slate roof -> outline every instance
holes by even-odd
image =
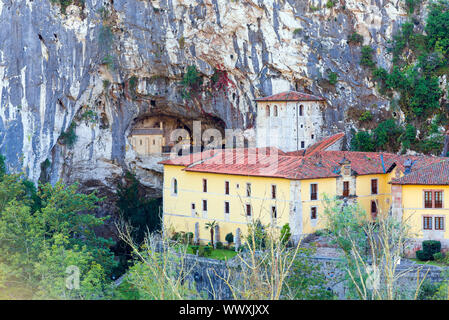
[[[423,168],[421,168],[403,176],[402,178],[392,179],[391,183],[393,184],[408,185],[406,184],[421,185],[449,185],[449,160],[442,160],[442,161],[435,163]]]
[[[294,91],[287,91],[281,93],[255,99],[255,101],[309,101],[324,101],[325,99],[319,96],[317,96],[300,92]]]

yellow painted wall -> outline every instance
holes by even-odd
[[[391,205],[391,185],[387,183],[391,180],[391,174],[376,174],[374,175],[361,175],[356,177],[356,190],[357,200],[359,204],[366,212],[368,217],[370,216],[371,210],[371,201],[376,199],[378,206],[378,214],[384,213],[388,212]],[[371,179],[378,179],[378,191],[377,195],[371,194]]]
[[[280,227],[289,221],[289,211],[290,181],[286,179],[281,179],[205,173],[185,172],[181,166],[164,165],[164,188],[163,193],[164,227],[168,230],[172,229],[177,231],[194,232],[195,222],[199,222],[200,239],[206,243],[210,241],[210,232],[204,228],[206,222],[218,221],[220,232],[220,241],[225,242],[225,235],[231,231],[235,237],[238,226],[244,235],[247,230],[246,223],[252,221],[246,217],[245,206],[248,203],[252,205],[252,219],[259,218],[264,225],[272,223],[270,210],[272,205],[277,205],[277,214],[276,225]],[[277,185],[277,200],[271,200],[271,184]],[[174,177],[178,182],[178,195],[172,195],[172,183]],[[203,218],[202,205],[203,199],[208,201],[208,209],[207,216]],[[226,201],[230,202],[230,215],[226,217],[224,211]],[[230,194],[225,196],[225,180],[230,182]],[[251,183],[251,197],[246,197],[246,183]],[[203,192],[202,178],[207,179],[207,193]],[[192,216],[191,203],[195,203],[197,215]]]
[[[218,222],[220,229],[220,241],[225,242],[226,233],[232,232],[235,236],[237,227],[241,229],[242,233],[246,235],[247,223],[252,221],[246,217],[245,205],[248,203],[252,205],[252,219],[259,218],[264,225],[272,223],[270,210],[272,205],[276,205],[278,216],[275,223],[279,228],[289,221],[290,197],[290,180],[275,178],[216,174],[208,173],[186,172],[182,166],[164,165],[164,188],[163,192],[164,222],[165,228],[175,231],[194,232],[195,221],[200,223],[200,238],[204,244],[210,241],[210,233],[205,228],[205,224],[214,220]],[[302,230],[303,234],[309,234],[325,227],[323,193],[332,198],[336,196],[337,184],[336,178],[324,178],[316,179],[301,180]],[[387,184],[391,178],[391,174],[381,174],[377,175],[356,176],[356,187],[357,201],[369,216],[372,199],[377,199],[379,207],[379,212],[388,212],[391,201],[391,185]],[[318,200],[310,200],[310,183],[318,183]],[[378,178],[378,195],[371,195],[371,178]],[[172,195],[172,187],[173,177],[178,180],[178,195]],[[271,200],[271,184],[277,185],[277,200]],[[208,210],[207,215],[203,217],[202,204],[203,199],[208,201]],[[311,220],[311,210],[313,206],[317,207],[317,220]],[[230,202],[230,213],[227,217],[224,212],[225,200]],[[250,198],[246,196],[246,183],[251,183],[252,193]],[[202,181],[204,177],[208,182],[208,189],[205,194],[202,190],[203,186]],[[225,180],[230,182],[230,194],[225,196]],[[196,216],[192,216],[191,203],[195,203]]]
[[[417,238],[421,238],[424,236],[422,226],[423,215],[438,216],[445,216],[445,231],[440,233],[438,230],[437,233],[444,234],[444,238],[449,238],[448,222],[449,214],[449,186],[443,186],[439,185],[435,186],[429,185],[402,185],[402,192],[403,221],[409,224],[414,235],[413,236]],[[424,190],[443,190],[443,209],[436,209],[424,208]],[[434,236],[427,234],[432,238],[437,238],[438,234],[434,234]]]
[[[308,234],[312,233],[319,229],[325,228],[324,211],[324,206],[322,202],[323,196],[325,194],[331,198],[336,195],[336,178],[325,178],[323,179],[301,180],[301,196],[303,217],[302,221],[303,225],[303,233]],[[318,184],[318,200],[310,200],[310,192],[311,188],[309,184],[316,183]],[[311,207],[317,207],[317,219],[315,222],[311,218]]]

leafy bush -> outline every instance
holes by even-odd
[[[444,254],[442,252],[438,252],[434,254],[433,257],[435,261],[443,261],[444,259]]]
[[[225,239],[228,243],[228,245],[229,245],[234,242],[234,237],[232,232],[230,233],[228,233],[225,238]]]
[[[371,111],[367,110],[366,111],[365,110],[359,118],[359,121],[363,122],[367,121],[371,121],[373,119],[373,115],[372,115]]]
[[[372,68],[375,66],[375,63],[372,56],[373,55],[374,49],[372,48],[368,45],[364,46],[363,46],[361,50],[361,57],[360,64],[367,67]]]
[[[284,224],[281,230],[281,232],[280,239],[283,244],[285,244],[290,240],[291,236],[291,231],[290,227],[288,223]]]
[[[327,9],[328,8],[331,8],[335,6],[335,4],[333,0],[328,0],[326,4]]]
[[[336,84],[338,80],[338,76],[337,73],[333,72],[329,72],[328,74],[328,78],[329,82],[331,85],[335,85]]]
[[[420,260],[423,261],[434,260],[434,254],[439,253],[441,250],[441,243],[440,241],[432,240],[426,240],[422,242],[422,250],[418,250],[416,253],[416,257]]]
[[[359,151],[370,152],[375,151],[375,143],[373,137],[369,132],[364,131],[360,131],[356,133],[355,133],[352,139],[351,140],[351,150],[354,151]]]
[[[224,247],[223,243],[219,241],[215,243],[216,249],[223,249]]]
[[[192,96],[192,94],[196,94],[200,92],[203,81],[201,76],[196,67],[196,66],[192,65],[187,67],[187,72],[185,73],[181,82],[182,88],[181,94],[184,99],[190,99]]]
[[[200,248],[200,246],[198,245],[192,245],[190,246],[194,254],[197,254]]]
[[[72,148],[75,143],[77,139],[76,131],[76,126],[75,122],[72,122],[68,129],[60,135],[61,143],[69,147],[70,148]]]
[[[418,296],[417,299],[420,300],[433,300],[434,295],[437,293],[438,289],[438,285],[426,279],[422,284],[419,290]]]
[[[206,247],[202,247],[204,248],[204,252],[205,256],[210,256],[212,252],[213,248],[210,246],[204,246]]]
[[[352,33],[350,37],[348,38],[348,42],[350,43],[359,44],[363,43],[363,36],[357,33],[358,32],[353,32],[355,33]]]
[[[246,241],[249,246],[254,250],[259,250],[266,247],[266,235],[265,228],[261,222],[260,220],[256,220],[255,222],[248,225],[248,234],[246,238]],[[254,238],[254,243],[253,241]]]

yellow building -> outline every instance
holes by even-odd
[[[203,243],[210,242],[210,233],[205,228],[205,224],[215,220],[219,226],[216,239],[225,243],[225,235],[232,232],[235,237],[238,227],[244,238],[249,223],[258,219],[265,225],[271,224],[280,227],[289,222],[294,240],[324,227],[323,215],[324,205],[322,201],[323,194],[358,202],[364,210],[374,218],[381,212],[390,212],[392,188],[398,188],[390,182],[409,171],[413,173],[430,164],[440,162],[442,158],[418,156],[402,156],[386,153],[338,151],[331,151],[331,145],[342,136],[335,135],[302,152],[285,153],[272,147],[269,154],[265,155],[263,149],[233,149],[209,151],[163,161],[164,167],[163,211],[164,227],[176,231],[192,232],[199,231],[198,238]],[[418,201],[410,187],[410,198]]]
[[[447,218],[449,214],[449,173],[449,161],[444,160],[414,171],[406,169],[405,174],[401,177],[396,178],[391,181],[393,198],[392,213],[400,217],[411,226],[411,232],[414,234],[415,244],[412,250],[413,252],[420,249],[422,240],[436,240],[441,241],[443,251],[448,251],[449,247],[449,231],[445,228]],[[407,162],[409,166],[413,167],[413,162]]]

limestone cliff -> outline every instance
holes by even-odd
[[[387,52],[387,41],[407,17],[403,0],[336,0],[329,9],[325,0],[88,0],[62,8],[56,0],[0,0],[0,153],[5,154],[10,171],[23,171],[35,182],[40,178],[54,182],[61,179],[69,183],[79,181],[85,190],[99,189],[104,194],[112,195],[116,181],[127,167],[136,170],[143,183],[158,193],[162,182],[157,158],[141,159],[132,151],[127,138],[136,120],[149,115],[162,115],[177,118],[189,128],[193,119],[201,119],[206,126],[243,129],[250,133],[253,127],[255,98],[290,89],[296,89],[326,97],[330,107],[326,112],[323,134],[346,130],[353,124],[347,116],[348,109],[372,107],[378,113],[388,109],[388,101],[379,95],[373,83],[368,80],[369,73],[359,65],[360,45],[349,44],[347,39],[354,32],[362,34],[364,43],[375,48],[378,65],[388,68],[391,58]],[[187,66],[195,65],[207,84],[218,67],[234,83],[226,90],[204,91],[186,99],[181,96],[180,83]],[[330,72],[338,74],[338,82],[334,85],[327,79]],[[70,134],[77,140],[71,145],[65,142]]]

